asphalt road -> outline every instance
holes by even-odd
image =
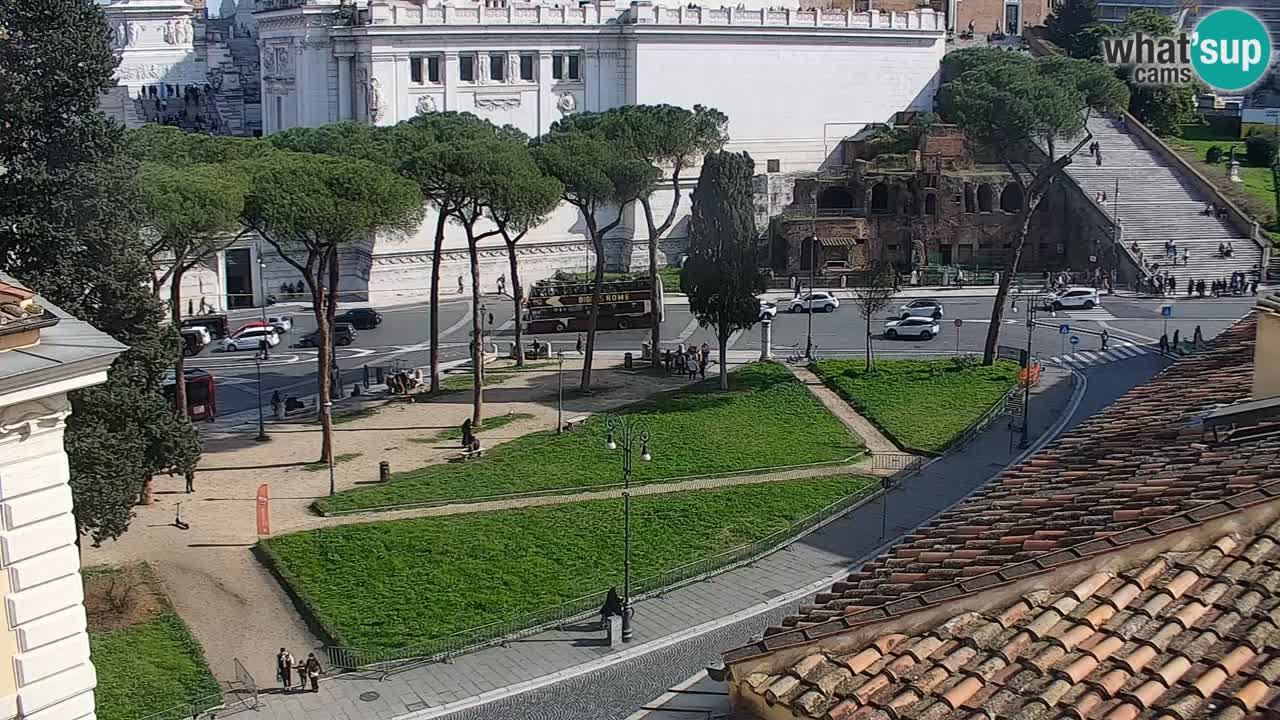
[[[1106,328],[1113,343],[1126,342],[1141,346],[1154,344],[1167,328],[1160,307],[1170,303],[1173,315],[1166,321],[1169,335],[1176,329],[1188,340],[1198,324],[1207,339],[1249,311],[1253,298],[1177,299],[1171,301],[1109,297],[1100,308],[1086,312],[1039,313],[1032,337],[1033,355],[1043,358],[1100,349],[1100,333]],[[361,330],[354,345],[338,349],[338,363],[346,383],[359,379],[363,366],[427,366],[428,359],[429,310],[425,304],[382,310],[384,322],[375,330]],[[960,295],[953,291],[939,296],[944,304],[941,335],[928,341],[881,338],[884,321],[892,318],[899,301],[878,315],[872,324],[874,353],[882,357],[922,357],[981,352],[985,342],[992,300],[989,296]],[[810,329],[818,357],[861,355],[866,349],[866,327],[852,302],[846,300],[837,312],[813,314],[780,312],[771,327],[774,355],[803,352]],[[261,366],[263,398],[269,400],[273,391],[304,397],[316,392],[316,350],[288,347],[316,326],[307,307],[272,308],[270,313],[290,312],[296,324]],[[215,352],[212,346],[188,361],[189,367],[205,368],[217,377],[219,415],[254,409],[258,396],[257,369],[252,352]],[[440,311],[442,362],[465,360],[470,336],[470,301],[446,297]],[[700,328],[685,305],[668,304],[662,331],[663,345],[706,343],[714,348],[717,342],[709,329]],[[511,341],[513,310],[509,297],[485,296],[485,314],[493,313],[493,324],[485,335],[503,345]],[[602,351],[636,351],[649,336],[648,329],[600,332],[597,343]],[[1027,334],[1024,314],[1007,312],[1002,325],[1001,344],[1026,348]],[[730,350],[760,352],[760,326],[731,337]],[[574,333],[537,337],[573,348]],[[233,313],[232,330],[257,317],[247,312]],[[1060,334],[1059,325],[1069,325],[1069,334]],[[1068,341],[1073,336],[1079,339],[1073,347]]]

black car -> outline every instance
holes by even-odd
[[[338,346],[344,346],[352,344],[356,337],[356,331],[352,324],[345,322],[340,322],[335,324],[333,331],[333,342]],[[311,347],[317,347],[319,342],[319,330],[311,332],[299,339],[295,346],[304,348]]]
[[[336,322],[348,323],[359,329],[374,329],[382,322],[382,318],[381,314],[370,308],[358,308],[345,311],[336,317]]]

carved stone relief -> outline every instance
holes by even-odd
[[[380,82],[377,78],[373,78],[368,81],[367,88],[368,116],[370,122],[376,122],[380,119],[383,109],[383,96]]]
[[[7,407],[0,410],[0,438],[6,438],[16,433],[26,438],[37,430],[57,428],[69,414],[70,408],[65,396],[56,396]]]
[[[419,114],[433,113],[437,111],[437,106],[434,98],[428,95],[424,95],[419,98],[416,104],[416,109]]]
[[[566,92],[559,95],[556,104],[558,110],[563,114],[570,114],[576,110],[576,98],[572,93]]]
[[[477,95],[475,99],[475,107],[485,109],[511,109],[520,107],[522,98],[518,95]]]

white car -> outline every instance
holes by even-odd
[[[186,333],[190,333],[199,336],[203,345],[209,345],[212,341],[212,335],[207,327],[199,325],[181,327],[179,332]]]
[[[832,312],[840,306],[838,299],[829,293],[823,292],[815,292],[790,301],[788,309],[791,313],[811,311],[815,312]]]
[[[1096,289],[1084,287],[1075,287],[1066,289],[1053,297],[1050,303],[1051,308],[1055,310],[1078,308],[1091,309],[1101,304],[1099,295]]]
[[[225,352],[259,349],[261,343],[264,339],[270,348],[280,343],[278,334],[273,327],[250,327],[223,341],[221,349]]]
[[[899,307],[899,312],[900,318],[904,319],[908,317],[920,317],[931,318],[936,320],[942,318],[944,313],[942,304],[938,301],[934,299],[917,299]]]
[[[293,327],[293,323],[292,316],[287,314],[282,315],[268,316],[267,321],[268,325],[276,329],[278,333],[282,333],[291,331]]]
[[[885,337],[891,339],[902,337],[915,337],[926,341],[940,334],[940,326],[936,320],[926,317],[909,317],[902,319],[885,322],[884,333]]]
[[[765,299],[760,299],[759,304],[759,316],[762,320],[766,318],[771,319],[775,318],[777,314],[777,304],[773,301]]]

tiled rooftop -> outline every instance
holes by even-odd
[[[990,582],[989,575],[1034,559],[1047,566],[1073,559],[1077,548],[1092,552],[1110,536],[1214,503],[1280,478],[1280,435],[1217,441],[1201,427],[1200,419],[1213,409],[1249,398],[1255,324],[1252,316],[1231,327],[1200,352],[1174,364],[1152,381],[1133,390],[1017,467],[1011,468],[955,507],[905,537],[886,552],[817,597],[816,602],[767,632],[763,641],[726,653],[726,662],[751,657],[868,619],[882,618],[955,595],[971,592]]]
[[[1036,588],[1012,603],[953,615],[912,632],[886,631],[843,653],[816,651],[779,672],[755,672],[741,679],[739,704],[757,709],[757,715],[834,720],[1039,720],[1053,718],[1080,720],[1196,719],[1241,720],[1280,713],[1280,521],[1253,533],[1225,535],[1192,551],[1166,553],[1115,573],[1097,571],[1062,592]],[[1053,571],[1044,572],[1045,587],[1052,586]],[[1278,500],[1264,501],[1274,514]]]

